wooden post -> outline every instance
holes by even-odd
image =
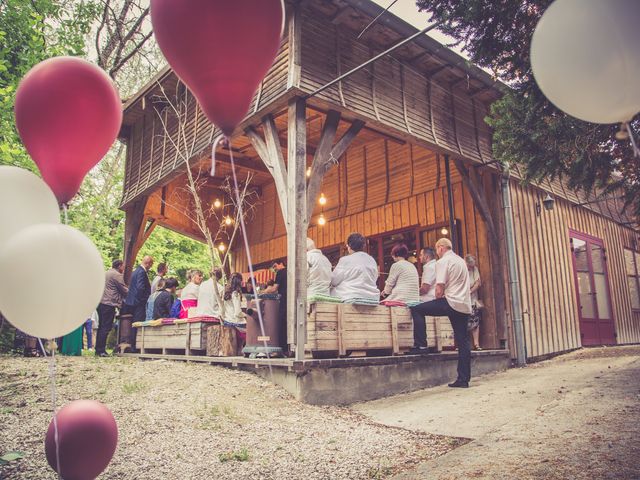
[[[147,197],[143,197],[134,203],[132,207],[126,211],[124,241],[124,256],[123,260],[125,265],[124,279],[128,282],[132,273],[136,257],[145,239],[145,218],[144,213],[147,201]]]
[[[457,243],[457,235],[455,221],[455,217],[452,188],[451,184],[450,167],[449,155],[444,155],[445,164],[445,168],[446,184],[448,201],[449,219],[449,227],[451,236],[451,240],[453,247],[454,252],[460,254],[459,249]]]
[[[490,259],[492,270],[492,281],[494,289],[494,299],[497,331],[494,340],[497,344],[499,334],[501,340],[505,340],[507,330],[506,321],[506,310],[505,306],[506,298],[506,277],[504,273],[505,255],[504,237],[499,233],[498,226],[502,224],[500,217],[502,210],[498,206],[495,198],[491,199],[487,194],[483,184],[475,168],[467,168],[461,160],[455,159],[455,165],[460,174],[464,184],[467,188],[486,226],[489,237],[490,251]]]
[[[304,348],[306,340],[306,312],[307,278],[306,242],[308,225],[307,215],[306,155],[307,151],[306,138],[306,103],[304,99],[293,98],[289,103],[288,110],[288,183],[287,187],[288,207],[288,223],[287,250],[288,256],[287,281],[288,285],[287,296],[288,342],[296,344],[295,353],[296,360],[303,360],[305,355]]]

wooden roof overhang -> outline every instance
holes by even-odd
[[[456,96],[452,96],[428,108],[425,98],[417,99],[414,93],[392,92],[385,93],[385,78],[371,80],[367,72],[354,76],[336,87],[308,100],[307,121],[313,122],[331,109],[341,110],[344,126],[356,119],[364,120],[367,125],[361,134],[376,133],[399,142],[412,141],[442,152],[455,154],[468,160],[487,161],[490,154],[490,132],[482,120],[489,102],[498,97],[500,86],[485,72],[468,64],[463,58],[426,36],[395,52],[396,58],[386,61],[389,65],[374,67],[382,75],[393,76],[402,68],[403,81],[421,83],[424,97],[429,88],[443,92],[448,88],[466,89],[469,96],[479,107],[474,119],[469,107],[459,107],[461,119],[464,109],[467,125],[479,126],[484,131],[482,140],[474,133],[461,143],[454,139],[456,131],[463,131],[454,125]],[[237,130],[242,133],[247,126],[257,125],[265,114],[284,115],[289,99],[307,95],[324,81],[334,79],[338,71],[336,60],[318,68],[312,57],[314,49],[320,51],[330,44],[338,47],[340,43],[352,44],[355,56],[336,50],[332,52],[346,64],[368,59],[372,53],[382,50],[417,30],[389,13],[381,24],[373,26],[361,40],[355,41],[356,34],[382,9],[368,0],[354,2],[341,0],[325,1],[314,0],[309,2],[288,2],[288,30],[275,63],[254,98],[249,114]],[[129,143],[123,208],[184,173],[185,164],[178,159],[169,142],[160,141],[154,103],[163,87],[168,93],[178,89],[178,78],[166,66],[148,85],[126,102],[121,138]],[[194,107],[188,118],[198,152],[192,160],[196,163],[208,157],[211,141],[218,133]],[[260,160],[246,136],[237,133],[234,137],[234,147],[239,149],[238,160],[246,165],[252,164],[259,169]],[[423,136],[419,134],[425,119],[436,119]],[[325,40],[315,38],[318,31],[314,21],[321,21]],[[286,125],[280,121],[282,145],[286,144]],[[317,145],[311,135],[308,140],[310,156]],[[384,102],[387,96],[405,99],[400,102]],[[361,106],[361,95],[366,96],[367,107]],[[349,92],[362,93],[351,98]]]

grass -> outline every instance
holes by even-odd
[[[206,429],[220,430],[225,424],[230,422],[236,425],[240,424],[240,418],[233,409],[233,408],[227,405],[213,405],[209,406],[205,401],[203,405],[200,409],[195,411],[196,416],[201,420],[201,428]]]
[[[386,478],[393,473],[393,469],[389,465],[388,459],[383,459],[379,461],[377,466],[371,467],[367,471],[367,478],[374,480],[380,480]]]
[[[6,407],[2,407],[1,409],[0,407],[0,414],[5,414],[9,415],[14,413],[15,411],[14,409]]]
[[[128,382],[123,384],[122,387],[122,391],[127,394],[132,394],[140,392],[146,390],[147,386],[145,383],[137,381],[131,381],[133,382]]]
[[[243,448],[242,450],[236,451],[221,453],[218,457],[221,463],[232,461],[244,462],[249,460],[249,454],[247,449]]]

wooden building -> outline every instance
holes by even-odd
[[[231,147],[240,177],[251,171],[259,201],[249,223],[248,234],[254,268],[288,257],[290,340],[303,333],[305,261],[304,238],[309,235],[334,263],[343,254],[346,237],[357,230],[369,238],[369,251],[379,262],[382,283],[391,263],[389,252],[394,242],[403,241],[414,251],[433,244],[439,236],[452,236],[458,253],[476,255],[482,278],[481,296],[486,306],[481,327],[481,343],[484,348],[509,348],[514,355],[514,320],[505,234],[505,215],[511,215],[515,226],[515,256],[527,358],[536,358],[586,345],[640,342],[640,315],[638,275],[640,268],[637,223],[623,214],[617,200],[570,191],[559,181],[524,187],[516,171],[506,180],[491,156],[491,131],[484,121],[491,103],[501,96],[504,86],[450,50],[424,35],[317,94],[317,89],[416,32],[414,28],[389,13],[357,40],[357,35],[382,9],[368,0],[311,0],[287,3],[287,26],[277,59],[256,94],[249,114],[234,134]],[[180,145],[188,146],[189,168],[195,171],[210,161],[212,142],[218,134],[168,67],[126,104],[121,138],[128,144],[123,206],[126,212],[125,257],[129,270],[150,231],[158,224],[202,241],[202,233],[182,211],[190,208],[186,199],[176,208],[176,192],[185,187],[187,166]],[[219,193],[220,181],[230,174],[229,149],[219,147],[215,177],[209,178],[201,200],[208,206]],[[249,267],[240,241],[233,245],[236,270],[245,273]],[[168,91],[186,100],[181,111],[168,108],[162,96]],[[512,202],[512,209],[503,208],[503,182]],[[556,203],[547,211],[542,200],[550,193]],[[328,200],[324,206],[317,204],[320,193]]]

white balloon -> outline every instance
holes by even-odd
[[[0,166],[0,248],[13,235],[22,229],[28,226],[41,223],[60,224],[60,217],[58,203],[53,193],[43,180],[27,170],[12,166]]]
[[[10,323],[27,334],[42,338],[54,338],[70,333],[89,318],[101,299],[103,292],[105,279],[102,258],[90,239],[77,230],[67,225],[39,224],[22,230],[10,238],[0,250],[0,310]]]
[[[605,124],[628,121],[640,111],[640,0],[556,0],[546,11],[540,20],[533,35],[531,49],[531,60],[534,76],[539,86],[548,99],[560,109],[572,116],[589,122]]]

